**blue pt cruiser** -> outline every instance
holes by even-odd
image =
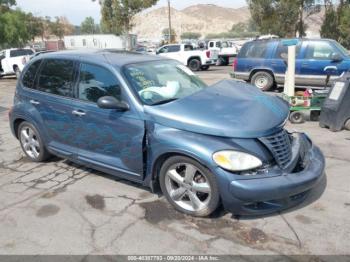
[[[33,161],[44,161],[53,154],[101,171],[143,184],[154,190],[159,185],[167,200],[179,211],[196,216],[208,216],[222,203],[225,208],[235,214],[266,214],[290,207],[304,200],[309,192],[318,184],[324,174],[325,160],[318,147],[304,133],[290,133],[283,128],[288,115],[288,106],[279,98],[263,94],[258,88],[239,82],[225,80],[209,87],[183,65],[175,61],[160,57],[108,50],[70,51],[46,54],[33,59],[26,67],[18,81],[13,107],[10,112],[10,121],[12,132],[20,142],[23,152]]]

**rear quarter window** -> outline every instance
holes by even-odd
[[[42,61],[43,60],[38,60],[30,65],[24,74],[23,78],[22,79],[22,83],[24,87],[30,88],[34,88],[34,85],[35,77]]]
[[[246,43],[242,48],[238,56],[240,58],[265,58],[265,56],[266,56],[269,43],[270,42],[260,41],[254,41],[252,42]]]
[[[41,68],[36,87],[37,90],[57,95],[68,97],[73,97],[73,91],[74,71],[75,71],[74,67],[75,62],[71,60],[59,59],[47,59],[43,64]]]

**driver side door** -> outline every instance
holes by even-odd
[[[324,41],[308,41],[306,49],[304,55],[304,59],[302,60],[299,75],[303,84],[303,85],[307,85],[321,87],[325,86],[326,77],[327,73],[323,70],[328,66],[335,66],[339,69],[335,73],[335,77],[341,75],[342,61],[333,61],[331,57],[335,54],[341,54],[330,42]]]
[[[127,111],[120,111],[113,109],[103,109],[98,107],[97,102],[100,97],[107,96],[112,96],[119,100],[129,101],[118,79],[113,72],[106,68],[99,65],[85,63],[81,63],[78,82],[75,95],[78,100],[74,105],[74,110],[79,121],[76,142],[78,149],[78,160],[89,164],[96,168],[109,173],[123,176],[128,179],[137,181],[142,179],[143,169],[143,151],[144,121],[140,119],[136,111],[132,107]]]

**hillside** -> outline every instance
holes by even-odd
[[[204,36],[210,33],[216,33],[228,31],[235,24],[248,21],[250,17],[250,13],[247,7],[235,8],[222,7],[220,6],[209,4],[198,4],[179,10],[173,8],[171,9],[172,21],[172,26],[178,37],[184,32],[199,32]],[[132,32],[138,34],[139,39],[145,39],[160,40],[163,29],[168,27],[168,7],[162,7],[150,11],[139,14],[135,17],[134,22],[135,26]],[[322,22],[323,12],[321,12],[308,18],[307,21],[309,28],[308,32],[310,36],[317,36]]]

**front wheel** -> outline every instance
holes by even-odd
[[[208,216],[219,207],[219,191],[215,176],[207,169],[197,162],[189,158],[180,156],[174,156],[165,161],[160,171],[160,185],[163,193],[169,202],[179,211],[189,215],[203,217]]]
[[[188,63],[188,67],[193,71],[199,71],[201,68],[201,61],[199,59],[193,58],[195,59],[191,59]]]
[[[17,79],[19,79],[21,73],[20,69],[16,66],[14,69],[15,73]]]
[[[345,123],[344,128],[349,131],[350,131],[350,119],[348,119]]]

